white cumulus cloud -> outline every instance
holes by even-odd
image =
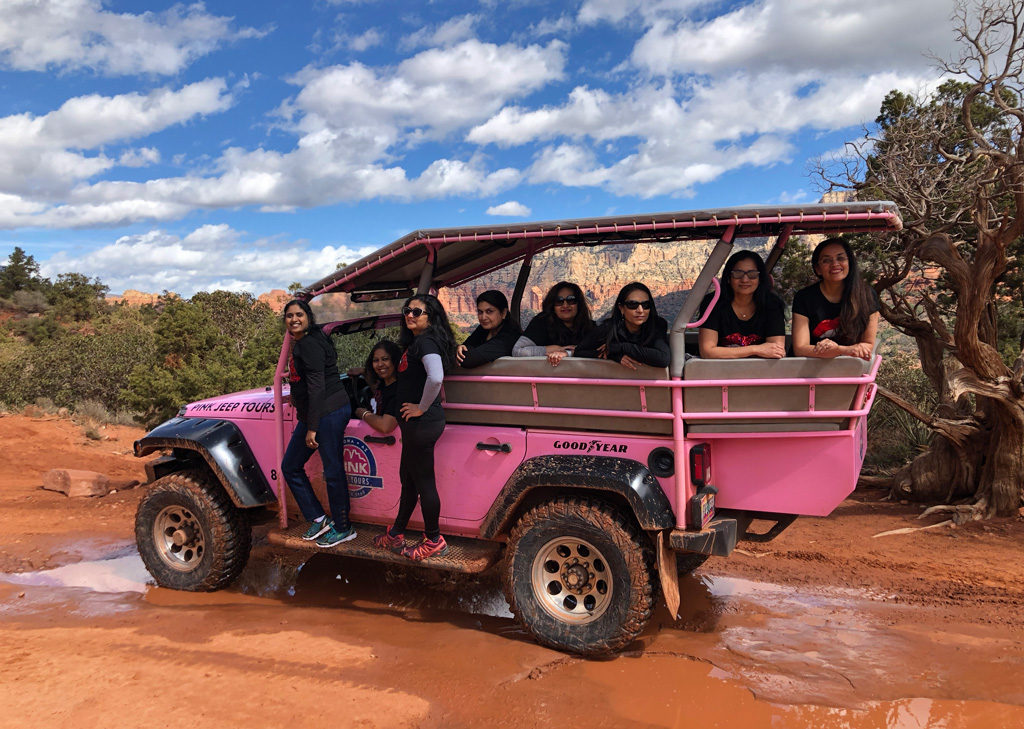
[[[0,64],[19,70],[43,71],[50,69],[88,69],[108,75],[132,75],[140,73],[176,74],[196,59],[235,39],[261,36],[264,32],[249,28],[234,28],[232,18],[212,15],[207,12],[203,4],[175,5],[164,12],[120,13],[105,9],[101,0],[4,0],[0,17]]]
[[[487,215],[497,216],[520,217],[525,217],[531,214],[531,209],[523,204],[513,200],[494,206],[489,207],[486,211]]]

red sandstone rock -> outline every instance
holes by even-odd
[[[81,497],[104,496],[110,491],[110,480],[106,475],[91,471],[64,469],[53,469],[43,475],[43,489],[64,493],[70,497]]]

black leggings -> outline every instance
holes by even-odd
[[[428,415],[412,421],[399,421],[402,437],[402,446],[399,472],[401,484],[401,494],[398,513],[390,532],[394,536],[403,533],[419,499],[424,522],[424,533],[429,540],[436,541],[440,535],[439,523],[440,503],[434,472],[434,448],[446,425],[444,417],[431,417],[428,411]]]

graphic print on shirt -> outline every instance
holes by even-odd
[[[289,374],[289,381],[294,383],[300,381],[301,377],[297,371],[295,366],[294,359],[290,354],[288,362]]]
[[[400,362],[398,366],[398,372],[405,372],[408,368],[408,361],[407,350],[402,353]]]
[[[724,339],[724,346],[730,347],[747,346],[757,345],[765,341],[764,337],[758,334],[753,334],[745,335],[737,332],[727,335]]]
[[[839,324],[839,317],[828,319],[822,320],[814,329],[812,333],[814,337],[819,339],[828,338],[834,339],[838,332]]]

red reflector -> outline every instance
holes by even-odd
[[[691,480],[694,485],[699,487],[711,484],[711,470],[710,445],[706,443],[692,447],[690,451],[690,466]]]

